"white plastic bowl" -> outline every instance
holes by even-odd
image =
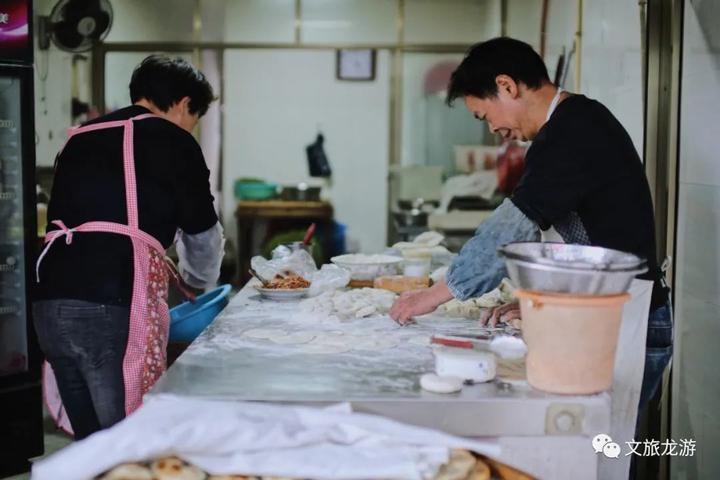
[[[403,262],[403,258],[394,256],[378,254],[346,254],[331,258],[331,262],[349,271],[351,275],[351,280],[373,280],[377,277],[387,275],[393,275],[397,274],[399,265]]]

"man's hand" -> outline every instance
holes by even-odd
[[[453,298],[445,282],[439,282],[429,289],[415,290],[401,294],[390,310],[390,315],[392,319],[401,325],[406,325],[412,322],[413,317],[432,312],[440,305],[448,301]]]
[[[520,309],[518,301],[507,304],[486,309],[482,313],[479,322],[481,326],[487,325],[494,328],[499,320],[507,323],[520,318]]]

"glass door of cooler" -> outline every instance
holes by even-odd
[[[17,74],[8,73],[12,69],[6,68],[0,69],[0,377],[28,372],[28,343],[27,280],[26,276],[32,270],[27,264],[26,228],[25,209],[31,206],[26,205],[25,174],[23,137],[26,133],[23,127],[32,129],[32,123],[23,126],[24,113],[22,109],[24,89],[22,81],[24,77],[21,67],[16,67]]]

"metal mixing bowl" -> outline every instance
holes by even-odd
[[[628,253],[600,247],[555,243],[522,242],[505,245],[497,251],[505,260],[509,276],[515,285],[520,288],[541,291],[582,295],[612,295],[626,292],[635,276],[647,271],[646,261],[638,256]]]

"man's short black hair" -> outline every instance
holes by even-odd
[[[497,87],[495,80],[498,75],[504,74],[509,76],[517,83],[524,83],[528,88],[535,89],[550,81],[546,67],[540,55],[527,43],[508,37],[498,37],[472,46],[461,63],[452,75],[449,83],[446,101],[449,106],[459,97],[472,96],[483,99],[497,96]]]
[[[131,100],[134,103],[143,98],[150,101],[162,111],[166,111],[173,105],[186,96],[190,97],[189,110],[191,114],[198,113],[201,117],[207,112],[209,105],[214,99],[213,89],[202,72],[182,58],[171,58],[160,55],[152,55],[147,57],[137,66],[133,72],[129,88]]]

